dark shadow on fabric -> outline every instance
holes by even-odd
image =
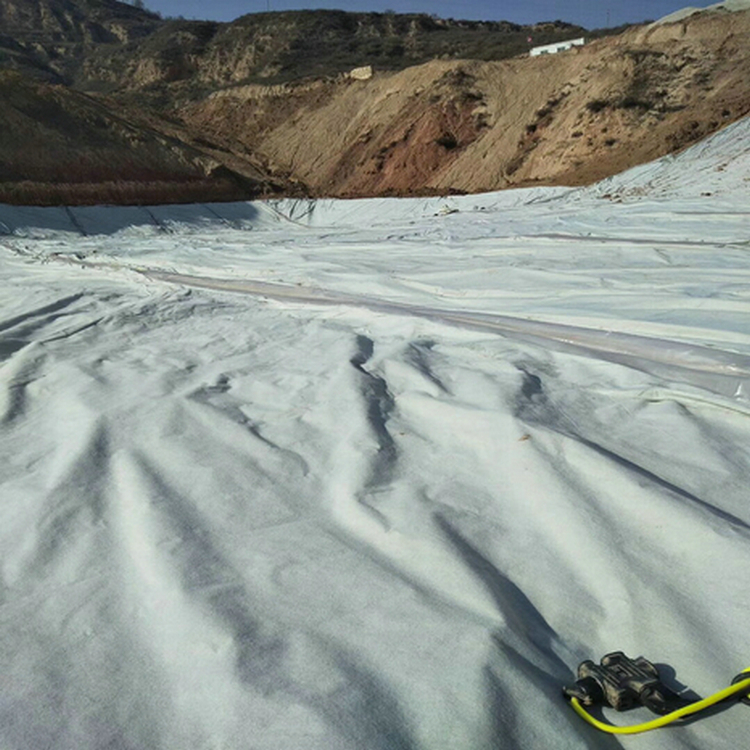
[[[361,391],[366,409],[367,420],[378,444],[377,454],[373,458],[370,476],[366,484],[366,489],[374,489],[389,483],[393,476],[397,459],[397,447],[386,425],[395,406],[395,401],[384,379],[368,371],[364,367],[374,353],[374,342],[366,336],[358,335],[356,339],[357,352],[350,358],[350,364],[361,374]]]
[[[520,588],[502,573],[440,513],[434,515],[436,522],[470,569],[484,584],[510,627],[523,639],[528,639],[548,657],[554,657],[552,642],[557,636],[541,614]]]

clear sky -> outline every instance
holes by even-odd
[[[385,11],[431,13],[447,18],[489,20],[505,20],[522,24],[558,19],[583,26],[590,29],[658,18],[686,6],[701,7],[713,4],[718,0],[209,0],[145,0],[146,7],[167,16],[228,21],[242,15],[271,9],[276,11],[307,8],[335,8],[352,11]]]

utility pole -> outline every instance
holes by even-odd
[[[610,26],[610,9],[607,9],[606,14],[606,28],[609,28]]]

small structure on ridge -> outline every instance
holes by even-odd
[[[538,56],[548,54],[553,54],[571,49],[572,47],[585,45],[585,38],[576,38],[578,39],[569,40],[535,47],[530,50],[530,56]]]

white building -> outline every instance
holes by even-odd
[[[576,38],[578,39],[569,40],[536,47],[532,48],[530,51],[530,56],[538,56],[546,54],[553,54],[570,49],[575,46],[582,46],[586,43],[584,38]]]

